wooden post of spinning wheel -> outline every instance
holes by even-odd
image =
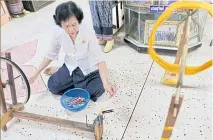
[[[6,66],[7,64],[8,77],[9,83],[11,94],[12,104],[15,105],[17,104],[17,99],[15,86],[14,77],[13,70],[11,65],[7,63]],[[7,52],[9,53],[5,53],[5,57],[9,59],[10,61],[11,59],[11,53]]]
[[[186,41],[184,41],[185,35],[184,33],[186,30],[185,26],[186,28],[185,24],[183,30],[183,35],[181,36],[181,40],[179,45],[175,59],[174,64],[180,64],[181,59],[184,49],[184,48]],[[163,78],[163,83],[167,85],[176,85],[177,83],[178,75],[171,73],[166,71]],[[179,24],[179,25],[183,23],[181,22],[185,22],[186,23],[185,19],[186,21],[190,15],[190,17],[193,15],[198,11],[196,10],[195,10],[192,12],[185,11],[187,12],[187,17],[182,20]],[[196,21],[192,19],[194,23]]]
[[[6,107],[5,97],[3,91],[2,83],[1,76],[0,77],[0,102],[1,110],[3,114],[7,112],[7,105]],[[3,125],[2,130],[3,132],[7,131],[7,129],[6,125]]]
[[[103,115],[101,111],[95,120],[94,119],[95,131],[95,140],[101,140],[103,135]]]
[[[176,88],[176,95],[173,95],[171,101],[168,113],[166,122],[164,128],[162,136],[162,140],[169,140],[172,134],[173,128],[175,124],[182,102],[183,98],[184,97],[180,95],[180,91],[183,84],[183,78],[185,70],[186,58],[188,50],[188,41],[190,26],[191,20],[191,16],[188,16],[187,20],[184,25],[184,33],[181,41],[181,45],[183,45],[179,47],[182,48],[180,55],[180,66],[177,83]]]
[[[5,55],[7,58],[0,57],[0,61],[5,61],[7,65],[8,78],[9,80],[5,83],[4,84],[4,80],[2,84],[1,75],[0,76],[0,103],[2,112],[0,120],[0,128],[4,131],[8,130],[6,126],[13,118],[24,119],[39,122],[51,124],[60,126],[65,127],[72,128],[76,129],[93,133],[95,133],[95,138],[96,140],[100,140],[102,139],[103,131],[103,114],[106,113],[113,112],[110,110],[101,111],[96,118],[95,117],[94,123],[87,123],[86,119],[86,123],[73,121],[54,117],[47,116],[39,114],[33,113],[24,112],[23,110],[25,103],[17,103],[17,101],[15,89],[14,78],[12,73],[14,67],[18,70],[24,79],[26,80],[26,77],[21,69],[12,60],[11,62],[11,58],[10,54]],[[4,95],[3,89],[5,86],[5,84],[9,85],[11,90],[11,95],[13,104],[11,105],[6,103],[6,101]]]

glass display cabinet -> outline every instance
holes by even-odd
[[[128,3],[128,1],[127,0],[124,4],[124,12],[125,17],[124,20],[125,36],[124,40],[129,43],[131,44],[129,45],[139,51],[148,48],[148,42],[151,31],[155,22],[161,14],[162,13],[156,12],[157,13],[150,12],[150,10],[151,6],[147,5],[147,1],[145,4],[137,3],[138,2],[132,3]],[[183,33],[183,28],[184,22],[187,16],[187,12],[183,11],[174,11],[174,12],[169,19],[162,24],[158,29],[156,33],[156,39],[155,46],[154,46],[156,50],[177,50],[180,42],[181,36]],[[202,44],[201,42],[205,25],[207,18],[208,14],[206,11],[202,10],[198,10],[193,14],[190,29],[189,46],[189,50],[197,48],[201,46]]]

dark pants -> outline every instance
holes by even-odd
[[[82,88],[86,90],[90,93],[91,99],[95,102],[99,96],[100,97],[103,94],[105,90],[104,90],[102,82],[98,70],[86,76],[84,76],[84,75],[80,69],[81,68],[76,68],[73,72],[71,76],[70,77],[69,71],[66,66],[65,63],[60,69],[49,78],[48,83],[48,87],[51,93],[52,92],[54,94],[61,95],[68,90],[74,88]]]

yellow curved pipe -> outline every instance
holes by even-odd
[[[198,9],[200,8],[208,11],[211,16],[212,16],[213,12],[213,6],[210,4],[206,2],[193,2],[185,1],[181,1],[179,2],[175,2],[170,5],[161,15],[157,20],[154,25],[153,29],[150,36],[149,43],[149,51],[148,49],[149,54],[155,62],[159,64],[161,67],[170,72],[176,74],[178,74],[179,70],[179,64],[175,64],[167,62],[158,55],[153,47],[155,40],[155,34],[157,30],[158,26],[159,26],[171,15],[174,10],[179,9]],[[185,75],[191,75],[196,74],[205,70],[211,67],[212,65],[212,60],[210,60],[199,66],[186,66],[185,71]]]
[[[170,140],[170,138],[161,138],[161,140]]]

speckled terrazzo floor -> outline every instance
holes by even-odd
[[[113,109],[116,111],[105,116],[103,140],[160,140],[172,94],[175,94],[175,89],[161,84],[161,79],[165,71],[151,60],[149,55],[137,53],[137,52],[121,41],[123,34],[122,32],[117,40],[115,49],[106,55],[107,59],[107,63],[110,70],[111,80],[117,85],[118,91],[115,97],[111,98],[106,94],[101,97],[96,103],[90,102],[86,109],[78,113],[71,113],[62,108],[59,96],[54,96],[48,92],[44,92],[33,95],[26,106],[25,111],[35,113],[83,122],[85,122],[85,115],[88,115],[88,121],[91,122],[102,107],[106,109]],[[197,75],[189,77],[184,77],[184,84],[190,87],[182,90],[184,97],[184,101],[175,126],[171,140],[212,140],[212,68]],[[16,139],[25,140],[93,140],[94,136],[90,133],[47,124],[24,120],[13,120],[8,126],[8,131],[0,134],[3,140],[12,140]],[[212,36],[206,31],[210,30],[211,22],[208,22],[203,39],[203,46],[188,55],[187,64],[192,65],[197,65],[211,58],[212,58],[212,47],[208,46]],[[41,58],[39,54],[43,52],[41,47],[46,45],[44,37],[49,37],[44,31],[40,31],[33,39],[38,39],[38,48],[35,57],[27,63],[36,66]],[[54,9],[56,3],[55,3],[34,14],[40,18],[38,19],[37,24],[44,21],[46,15],[39,17],[44,11]],[[24,19],[31,18],[30,15],[21,19],[13,21],[4,27],[4,31],[10,27],[10,30],[15,24],[20,24]],[[11,45],[12,43],[21,44],[24,37],[26,42],[30,40],[25,35],[21,40],[14,40],[14,42],[6,40],[2,43]],[[81,1],[81,6],[85,7],[84,11],[89,11],[85,1]],[[162,56],[172,63],[174,61],[174,57]],[[16,39],[22,32],[15,31]],[[43,76],[44,82],[48,77]],[[7,33],[2,32],[3,36]],[[26,33],[30,34],[31,30]],[[47,22],[44,26],[48,26]]]
[[[145,54],[138,54],[133,50],[125,46],[123,46],[116,49],[107,55],[107,62],[111,72],[112,80],[117,84],[118,92],[115,97],[111,98],[105,95],[96,103],[90,102],[89,107],[85,110],[79,113],[71,113],[66,111],[60,106],[59,97],[52,96],[49,92],[40,93],[32,96],[26,107],[26,111],[68,119],[85,122],[85,115],[87,114],[90,121],[95,117],[94,113],[97,113],[101,107],[108,109],[115,109],[114,113],[105,115],[105,129],[103,138],[111,140],[116,139],[129,139],[145,139],[156,140],[160,139],[165,121],[171,96],[175,91],[175,89],[170,87],[161,85],[160,80],[164,73],[164,70],[160,68],[157,64],[153,63],[149,56]],[[212,97],[211,94],[212,90],[211,83],[211,70],[208,70],[198,75],[191,77],[186,77],[184,81],[185,85],[191,86],[195,88],[187,88],[182,90],[182,94],[184,94],[184,102],[174,130],[173,139],[198,140],[202,139],[209,140],[211,139],[211,101]],[[28,139],[32,140],[37,139],[46,139],[50,140],[55,139],[62,139],[66,140],[71,139],[94,139],[92,134],[65,128],[40,123],[30,122],[32,121],[17,120],[8,126],[9,130],[1,135],[7,140],[11,140],[17,137],[24,139]],[[207,59],[211,58],[210,46],[206,46],[192,53],[196,54],[200,51],[200,63]],[[193,55],[189,58],[188,63],[193,64],[194,61],[199,59]],[[137,106],[136,102],[139,99]],[[136,107],[133,113],[134,106]]]

